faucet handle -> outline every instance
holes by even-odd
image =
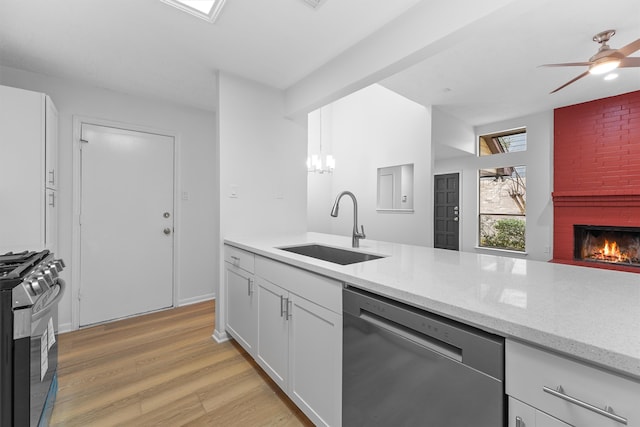
[[[358,237],[363,238],[361,239],[365,239],[366,237],[364,230],[364,226],[362,224],[361,226],[361,232]]]

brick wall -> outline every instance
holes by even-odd
[[[581,264],[573,261],[573,224],[624,226],[640,227],[640,91],[556,109],[554,115],[554,261]],[[611,268],[640,272],[636,269],[611,266]]]

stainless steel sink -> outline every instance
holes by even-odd
[[[384,258],[384,256],[365,253],[316,244],[305,245],[284,247],[280,247],[279,249],[298,254],[326,261],[338,264],[345,265],[367,261]]]

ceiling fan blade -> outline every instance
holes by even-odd
[[[590,73],[587,71],[585,71],[585,72],[576,77],[563,85],[549,93],[552,94],[560,90],[578,80],[584,77]]]
[[[554,67],[575,66],[588,66],[592,65],[592,62],[574,62],[572,63],[567,63],[549,64],[545,64],[538,66],[541,67]]]
[[[623,59],[622,58],[620,65],[617,67],[621,68],[626,67],[628,68],[633,67],[640,67],[640,57],[627,57]]]
[[[639,50],[640,50],[640,39],[636,40],[623,47],[619,49],[618,48],[618,52],[624,54],[622,55],[627,56]]]

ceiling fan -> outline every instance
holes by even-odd
[[[555,64],[547,64],[541,65],[547,67],[578,66],[588,66],[588,70],[561,86],[549,93],[554,93],[589,74],[603,74],[620,67],[640,67],[640,57],[627,57],[640,49],[640,38],[619,49],[611,49],[607,43],[615,33],[615,30],[607,30],[594,35],[593,40],[601,45],[597,53],[586,62],[563,63]]]

